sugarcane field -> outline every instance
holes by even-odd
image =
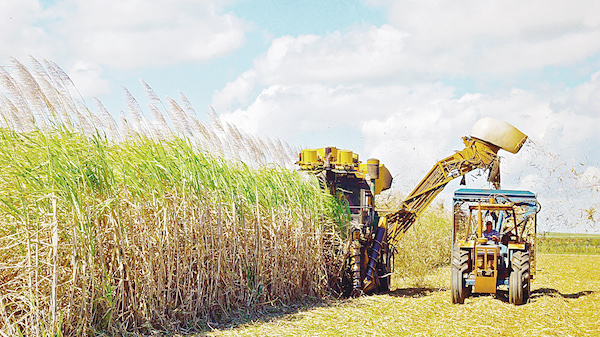
[[[600,16],[600,5],[593,1],[511,3],[338,0],[270,3],[253,0],[100,1],[96,0],[8,0],[0,4],[0,170],[0,336],[600,336]]]
[[[32,71],[14,59],[15,76],[3,69],[4,84],[11,89],[3,101],[4,123],[1,134],[2,283],[1,331],[3,335],[171,334],[256,335],[393,335],[404,334],[449,335],[471,333],[586,335],[599,331],[599,235],[542,235],[522,224],[534,223],[540,206],[534,194],[501,190],[457,190],[453,207],[431,200],[453,175],[443,176],[458,167],[465,172],[497,163],[494,155],[499,146],[470,137],[465,151],[440,161],[441,173],[433,169],[408,198],[385,193],[392,180],[386,167],[370,159],[377,172],[357,164],[357,155],[333,148],[301,151],[299,171],[268,163],[293,161],[297,151],[281,141],[262,140],[221,122],[213,111],[210,124],[199,122],[190,106],[169,99],[169,111],[160,112],[161,101],[147,84],[153,118],[166,122],[154,129],[133,97],[128,95],[131,117],[118,123],[103,109],[93,112],[74,96],[67,74],[50,62],[35,63]],[[522,250],[530,254],[519,299],[502,274],[517,274],[506,253],[500,262],[501,247],[511,247],[513,260]],[[506,245],[482,238],[482,217],[523,230],[507,231]],[[486,259],[496,257],[495,267],[470,256],[456,287],[454,274],[456,251],[468,253],[491,248],[494,254],[483,253]],[[516,135],[517,143],[501,145],[517,153],[527,137],[503,121],[485,120]],[[477,289],[479,277],[488,280],[487,271],[495,274],[492,289]],[[491,127],[487,125],[473,132],[483,139]],[[467,156],[483,161],[460,163]],[[470,208],[466,226],[456,220],[466,218]],[[473,198],[476,206],[464,207]],[[459,319],[470,324],[452,324]]]

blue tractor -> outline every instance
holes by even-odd
[[[508,288],[508,301],[516,305],[527,303],[530,293],[530,285],[535,273],[535,253],[537,225],[537,214],[541,208],[534,193],[527,191],[505,190],[461,189],[454,192],[453,205],[454,210],[451,278],[452,302],[462,304],[471,293],[481,293],[496,294],[498,289]]]

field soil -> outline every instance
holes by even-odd
[[[356,299],[336,300],[304,309],[291,314],[268,317],[227,329],[214,329],[206,334],[213,336],[379,336],[453,336],[460,335],[483,336],[487,335],[506,336],[599,336],[600,329],[600,255],[539,254],[537,274],[533,282],[530,302],[521,306],[508,304],[507,291],[500,291],[495,295],[475,295],[467,299],[463,305],[452,305],[450,297],[450,267],[438,268],[416,287],[410,279],[393,278],[392,293],[384,295],[367,296]]]

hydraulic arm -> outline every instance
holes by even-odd
[[[402,203],[400,210],[380,218],[378,228],[385,228],[386,240],[393,248],[405,233],[451,180],[464,175],[469,172],[476,169],[489,169],[490,174],[488,180],[494,184],[495,188],[499,188],[499,160],[497,153],[500,147],[472,137],[462,137],[466,148],[436,163],[428,173]],[[374,284],[374,275],[376,271],[376,263],[380,253],[379,245],[372,249],[369,259],[366,276],[363,282],[364,290],[368,291]]]
[[[469,172],[476,169],[490,169],[490,174],[489,179],[498,189],[499,185],[499,161],[497,154],[499,147],[476,138],[468,137],[463,137],[465,149],[437,162],[429,172],[402,203],[401,209],[394,213],[388,214],[385,218],[389,244],[395,245],[402,236],[431,203],[435,198],[451,180],[464,175]]]

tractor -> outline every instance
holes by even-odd
[[[453,235],[451,267],[451,291],[453,303],[462,304],[471,293],[480,293],[495,294],[499,288],[508,288],[508,299],[511,304],[520,305],[528,302],[531,284],[535,273],[535,255],[537,224],[537,213],[542,209],[534,193],[520,190],[497,190],[459,189],[453,195]]]

